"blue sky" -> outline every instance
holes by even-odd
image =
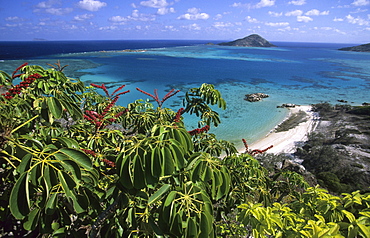
[[[344,43],[370,43],[370,0],[214,0],[60,0],[48,0],[44,1],[26,0],[0,0],[0,27],[1,33],[0,40],[31,40],[35,39],[58,40],[109,40],[132,39],[193,39],[216,40],[232,40],[256,33],[271,41],[321,42]]]

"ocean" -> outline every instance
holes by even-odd
[[[218,43],[222,41],[154,40],[143,40],[139,41],[59,41],[9,42],[0,42],[0,69],[10,73],[19,65],[25,62],[45,67],[60,60],[62,65],[69,65],[66,69],[67,76],[79,78],[86,83],[105,84],[112,89],[123,84],[132,92],[123,96],[118,103],[124,106],[136,99],[147,99],[147,96],[137,91],[136,87],[151,93],[156,89],[162,97],[172,88],[182,91],[163,105],[176,110],[182,106],[182,97],[189,88],[197,87],[204,83],[214,84],[221,92],[227,103],[226,111],[218,110],[221,116],[221,124],[216,128],[211,128],[211,133],[215,133],[219,139],[231,141],[238,147],[242,147],[242,137],[251,143],[263,137],[287,116],[289,110],[276,107],[284,103],[305,105],[323,102],[337,104],[339,100],[344,100],[353,105],[360,105],[365,102],[370,102],[369,94],[370,82],[370,53],[365,53],[338,51],[339,48],[357,45],[355,44],[307,43],[287,42],[272,42],[277,48],[246,48],[211,45],[206,43]],[[264,92],[270,96],[259,102],[252,103],[244,100],[245,94]],[[186,116],[188,130],[197,128],[197,119],[192,116]],[[124,52],[125,49],[141,49],[137,52]]]

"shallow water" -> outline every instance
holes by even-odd
[[[309,104],[324,102],[336,103],[340,99],[346,100],[355,106],[370,101],[368,94],[370,78],[370,54],[339,51],[335,49],[345,46],[333,44],[274,43],[278,48],[246,48],[209,45],[199,45],[153,48],[145,48],[146,52],[92,52],[57,55],[45,57],[51,59],[59,59],[63,62],[71,59],[95,63],[93,68],[85,68],[79,71],[80,78],[87,83],[103,83],[112,88],[125,84],[125,90],[132,90],[120,99],[119,103],[123,105],[140,98],[147,98],[147,96],[135,90],[136,86],[151,93],[154,89],[158,89],[159,94],[164,96],[168,90],[174,88],[182,91],[163,105],[177,110],[181,105],[181,98],[188,88],[197,87],[204,83],[214,84],[221,92],[227,103],[227,107],[225,111],[218,110],[221,116],[222,122],[218,128],[212,128],[211,132],[216,134],[218,138],[228,140],[235,143],[238,147],[242,146],[241,138],[245,138],[251,143],[264,136],[288,114],[288,110],[275,107],[284,103]],[[244,95],[258,92],[266,93],[271,96],[259,102],[251,103],[244,100]],[[189,130],[197,127],[197,121],[192,117],[186,117],[190,120],[187,124]],[[0,66],[9,62],[5,60]]]

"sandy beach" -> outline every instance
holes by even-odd
[[[289,119],[293,115],[301,111],[306,113],[306,120],[300,123],[296,126],[286,131],[277,132],[273,131],[260,140],[256,142],[249,145],[250,150],[258,149],[262,150],[272,145],[274,146],[265,153],[272,153],[276,154],[283,153],[293,153],[297,144],[301,143],[307,140],[307,136],[310,132],[314,131],[319,121],[317,114],[311,110],[311,106],[298,106],[289,109],[290,113],[285,120]],[[244,150],[240,150],[240,152],[244,152]]]

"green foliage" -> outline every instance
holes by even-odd
[[[37,66],[23,65],[11,76],[1,72],[0,82],[10,90],[0,97],[0,155],[1,191],[0,208],[1,236],[9,232],[3,224],[18,221],[24,228],[16,227],[12,234],[24,234],[29,230],[33,236],[54,237],[205,237],[252,235],[256,237],[274,236],[301,237],[353,237],[357,236],[368,237],[370,196],[357,193],[345,194],[343,198],[335,197],[318,188],[309,188],[303,178],[296,173],[283,171],[272,176],[258,161],[248,154],[238,155],[234,145],[209,133],[210,126],[217,126],[220,122],[219,114],[212,109],[216,106],[224,110],[226,104],[219,91],[212,85],[204,84],[197,88],[192,88],[185,94],[184,107],[176,112],[162,106],[165,101],[176,93],[173,89],[160,101],[157,92],[151,96],[159,105],[155,108],[149,101],[138,100],[125,106],[119,106],[115,104],[119,97],[127,92],[119,92],[123,86],[110,93],[104,85],[85,86],[81,81],[69,79],[62,72],[63,68],[59,62],[51,70]],[[200,119],[199,125],[204,127],[188,132],[182,120],[183,113],[196,114]],[[23,82],[18,85],[12,85],[13,79],[19,77]],[[96,88],[105,91],[105,96],[98,94]]]
[[[368,115],[369,117],[370,113],[370,106],[357,106],[359,107],[354,107],[353,109],[348,112],[352,114],[363,115]]]

